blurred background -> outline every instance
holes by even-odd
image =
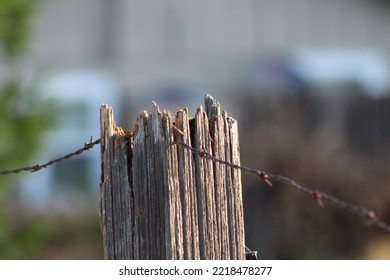
[[[117,125],[132,130],[138,113],[151,108],[152,100],[172,112],[187,106],[193,114],[206,93],[211,93],[239,123],[242,164],[290,177],[305,186],[325,191],[346,200],[378,211],[385,221],[390,222],[390,35],[390,0],[212,0],[183,1],[179,0],[67,0],[0,0],[0,170],[41,163],[76,150],[90,140],[99,138],[99,107],[102,102],[114,107]],[[98,217],[98,193],[100,174],[100,150],[96,147],[91,152],[33,174],[0,176],[0,259],[103,259],[102,242]],[[283,186],[270,189],[256,178],[243,174],[246,241],[248,247],[258,251],[261,259],[390,259],[390,236],[359,218],[327,205],[323,209],[302,194]]]

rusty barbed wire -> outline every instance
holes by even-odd
[[[279,182],[289,186],[309,196],[316,201],[319,206],[323,207],[325,202],[326,203],[332,204],[339,208],[361,216],[388,233],[390,233],[390,225],[380,219],[375,211],[347,202],[321,191],[307,188],[299,184],[290,178],[280,175],[275,175],[268,172],[232,163],[213,156],[213,155],[201,149],[194,148],[186,143],[173,141],[173,144],[179,145],[195,154],[196,154],[203,158],[211,160],[242,171],[259,177],[264,182],[271,187],[277,182]],[[16,174],[25,171],[36,172],[45,168],[61,162],[81,154],[85,151],[89,151],[96,145],[101,143],[101,138],[94,141],[91,138],[90,142],[84,144],[84,147],[66,155],[43,164],[38,164],[30,166],[9,170],[0,171],[0,175]],[[174,127],[176,130],[180,130],[178,128]]]
[[[0,175],[4,175],[15,174],[25,171],[35,172],[55,164],[71,158],[74,156],[82,154],[84,151],[88,151],[90,150],[96,145],[101,143],[101,139],[96,140],[92,142],[92,137],[90,141],[90,142],[84,144],[84,147],[81,148],[74,152],[68,154],[59,158],[52,160],[49,161],[43,164],[37,164],[32,166],[24,167],[19,168],[10,170],[0,171]]]
[[[276,175],[260,170],[236,164],[220,159],[205,151],[200,149],[194,148],[187,144],[182,142],[176,142],[175,140],[174,144],[179,145],[190,151],[194,154],[196,154],[203,158],[211,160],[231,167],[257,176],[269,186],[272,187],[274,183],[279,182],[289,186],[309,196],[317,202],[320,207],[324,207],[324,203],[332,204],[341,209],[358,215],[366,219],[370,222],[390,234],[390,225],[380,219],[375,211],[344,201],[324,192],[307,188],[299,184],[291,179],[281,175]]]

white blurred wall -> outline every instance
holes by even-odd
[[[203,0],[193,1],[171,0],[116,0],[112,1],[100,0],[43,0],[40,5],[39,13],[35,23],[32,46],[26,58],[20,64],[20,68],[27,78],[58,70],[80,68],[102,68],[112,70],[126,91],[134,94],[151,85],[177,81],[189,84],[199,84],[218,89],[239,82],[246,67],[259,57],[288,54],[300,48],[340,48],[345,49],[374,48],[390,54],[390,36],[387,36],[390,25],[390,5],[382,4],[382,1],[354,0],[239,0]]]

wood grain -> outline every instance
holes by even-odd
[[[216,157],[239,164],[240,160],[237,122],[220,109],[219,103],[208,94],[205,98],[205,112],[202,107],[198,108],[194,118],[190,117],[187,109],[179,110],[173,119],[169,112],[161,111],[155,103],[151,112],[142,112],[137,121],[137,130],[132,133],[127,133],[115,125],[112,109],[105,105],[101,106],[101,137],[102,181],[100,187],[100,215],[104,244],[105,259],[245,259],[244,226],[240,171],[204,158],[175,143],[182,142],[213,154]]]

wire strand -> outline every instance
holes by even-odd
[[[85,143],[83,147],[74,152],[53,160],[51,160],[43,164],[38,164],[31,166],[23,167],[15,169],[10,170],[0,171],[0,175],[18,174],[19,173],[25,171],[35,172],[61,162],[68,159],[81,154],[85,151],[89,151],[90,150],[96,145],[101,143],[101,139],[96,140],[92,142],[92,138],[91,141],[87,143]]]
[[[274,186],[274,184],[278,182],[291,187],[309,196],[316,201],[319,206],[323,207],[325,203],[331,204],[339,208],[360,216],[366,219],[389,234],[390,232],[390,225],[380,219],[375,211],[353,204],[337,198],[324,192],[307,188],[299,184],[290,178],[280,175],[276,175],[260,170],[232,163],[218,158],[203,150],[194,148],[187,144],[182,142],[173,142],[173,143],[184,148],[201,157],[242,171],[257,176],[270,187]],[[92,142],[92,138],[89,143],[85,143],[83,147],[73,152],[59,158],[47,162],[43,164],[39,164],[10,170],[0,171],[0,175],[18,174],[25,171],[36,172],[53,165],[81,154],[85,151],[89,151],[96,145],[101,143],[101,139],[98,139]]]
[[[272,187],[276,182],[282,183],[295,189],[309,196],[316,201],[319,206],[323,208],[324,203],[328,203],[346,211],[356,214],[366,219],[389,234],[390,232],[390,225],[380,219],[375,211],[341,200],[324,192],[307,188],[299,184],[291,179],[281,175],[275,175],[261,170],[255,169],[241,165],[238,165],[215,157],[211,154],[203,150],[194,148],[187,144],[182,142],[173,142],[173,143],[182,147],[203,158],[226,165],[257,176],[269,186]]]

